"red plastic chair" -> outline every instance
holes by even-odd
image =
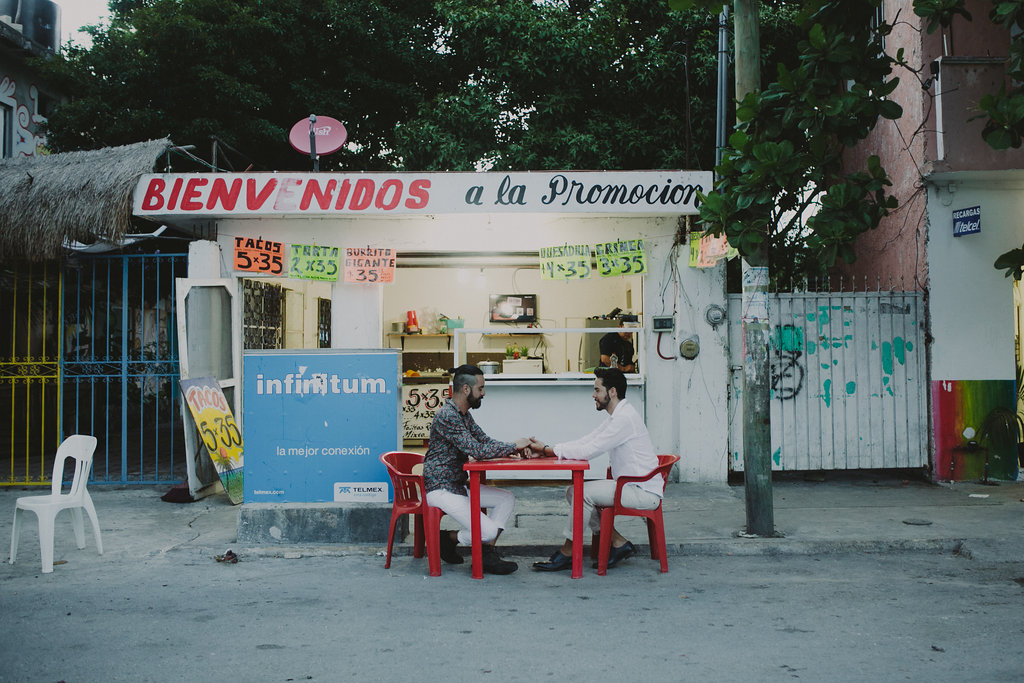
[[[621,492],[626,483],[646,481],[660,473],[663,477],[663,492],[672,466],[681,459],[676,455],[658,455],[659,465],[647,474],[638,476],[622,476],[617,479],[613,506],[597,508],[601,515],[601,529],[610,531],[614,526],[614,517],[619,516],[635,516],[645,518],[648,532],[651,559],[660,559],[661,573],[668,572],[666,545],[662,510],[662,504],[651,510],[639,510],[621,506]],[[612,533],[600,533],[598,541],[600,548],[598,556],[598,575],[606,575],[611,543]]]
[[[443,515],[442,510],[427,505],[425,488],[421,472],[413,474],[413,468],[417,465],[422,465],[424,456],[418,453],[394,451],[381,455],[380,459],[387,469],[393,485],[394,497],[393,509],[390,520],[385,568],[390,568],[396,524],[400,516],[410,514],[415,516],[414,533],[414,558],[422,557],[425,544],[430,576],[441,576],[441,561],[438,541],[440,530],[440,520]]]

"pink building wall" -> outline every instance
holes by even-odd
[[[973,18],[970,23],[958,17],[950,28],[927,34],[923,20],[913,14],[912,1],[885,2],[886,19],[895,26],[885,42],[886,52],[894,57],[902,47],[906,61],[918,74],[897,65],[891,74],[901,82],[891,97],[903,107],[903,117],[897,121],[881,120],[862,145],[848,156],[852,168],[863,167],[869,154],[878,155],[893,184],[890,190],[901,205],[875,229],[858,239],[856,263],[836,267],[836,274],[888,288],[911,290],[927,289],[929,275],[927,261],[928,222],[926,210],[927,188],[925,177],[935,172],[1024,168],[1024,150],[995,151],[981,139],[982,120],[969,120],[978,114],[977,101],[984,93],[993,91],[1006,78],[1001,60],[1008,54],[1009,32],[987,20],[992,4],[986,0],[968,0],[967,7]]]

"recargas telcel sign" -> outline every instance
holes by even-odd
[[[981,206],[976,206],[957,210],[952,212],[953,224],[953,234],[958,237],[963,235],[976,234],[981,232]]]

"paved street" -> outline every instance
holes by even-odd
[[[271,681],[398,680],[678,680],[1009,681],[1024,677],[1019,652],[1024,632],[1024,562],[984,562],[951,553],[838,554],[773,557],[759,556],[671,557],[670,572],[662,576],[648,558],[634,558],[602,578],[588,568],[583,580],[533,572],[525,566],[535,558],[517,558],[523,567],[512,576],[470,580],[468,565],[446,567],[441,578],[427,578],[425,560],[400,555],[386,571],[381,558],[367,555],[276,557],[242,554],[238,564],[221,564],[200,550],[189,548],[119,560],[121,567],[92,562],[52,574],[5,571],[0,577],[0,608],[6,627],[0,646],[0,681],[89,681],[248,680]]]

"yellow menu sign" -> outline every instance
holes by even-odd
[[[634,240],[619,240],[615,242],[601,243],[595,245],[595,254],[599,274],[604,277],[641,274],[647,272],[644,245],[642,238]]]
[[[179,381],[185,399],[205,446],[217,471],[222,484],[233,504],[241,504],[243,497],[243,472],[242,435],[217,380],[213,376]]]
[[[541,248],[539,254],[542,279],[553,280],[585,279],[590,277],[591,269],[591,251],[589,245],[582,244],[580,245],[566,245]]]

